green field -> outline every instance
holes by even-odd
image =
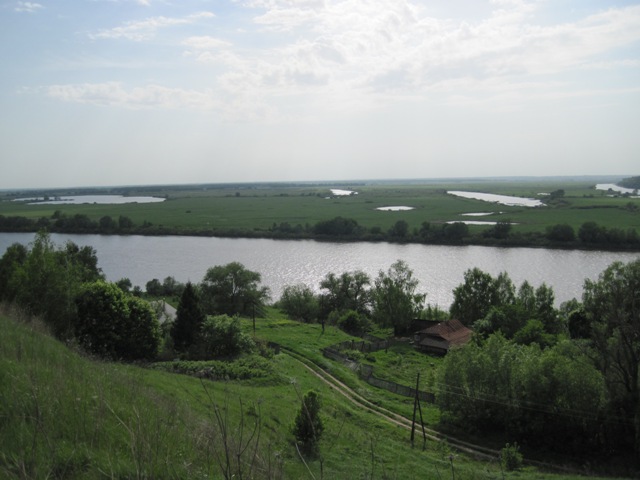
[[[145,233],[141,226],[146,223],[149,233],[162,233],[251,236],[272,236],[271,227],[285,223],[293,227],[299,225],[306,232],[316,223],[337,217],[352,218],[369,231],[385,232],[400,219],[406,221],[410,232],[417,232],[425,221],[436,227],[450,221],[477,220],[511,221],[511,235],[538,233],[543,234],[549,226],[568,223],[576,232],[584,222],[594,222],[603,227],[624,230],[635,229],[640,231],[640,199],[627,197],[609,197],[606,192],[593,189],[598,179],[572,180],[567,178],[511,181],[493,180],[430,182],[362,183],[342,184],[336,187],[358,191],[356,196],[330,197],[330,184],[280,185],[253,184],[200,186],[146,187],[106,190],[98,193],[125,193],[129,195],[154,195],[166,197],[163,203],[107,205],[90,204],[82,205],[28,205],[10,200],[26,193],[5,193],[0,199],[0,216],[19,216],[34,220],[53,217],[55,212],[69,217],[79,214],[97,222],[104,216],[130,218],[137,227],[134,233]],[[564,197],[539,208],[505,206],[447,195],[447,190],[462,190],[509,195],[547,200],[542,194],[560,189],[565,191]],[[410,206],[415,210],[391,212],[375,210],[385,206]],[[460,215],[475,212],[493,212],[490,217],[473,218]],[[479,234],[491,227],[473,225],[469,227],[471,234]]]
[[[295,358],[317,361],[369,397],[395,411],[406,413],[406,400],[383,395],[358,382],[354,373],[323,358],[317,349],[347,336],[330,326],[323,335],[318,325],[298,324],[282,319],[272,311],[269,318],[259,321],[256,336],[294,347],[296,354],[279,353],[270,360],[273,370],[270,380],[257,383],[251,380],[216,382],[134,366],[91,360],[48,336],[38,324],[23,324],[0,314],[0,464],[1,478],[154,478],[222,478],[228,459],[234,478],[326,478],[411,479],[426,478],[489,479],[578,479],[578,475],[554,474],[529,466],[518,472],[502,472],[496,459],[476,459],[451,449],[446,443],[428,441],[426,451],[410,446],[408,431],[349,401],[309,371]],[[290,427],[300,402],[299,394],[313,388],[321,394],[325,431],[321,440],[319,456],[301,461],[292,443]],[[381,357],[378,362],[382,374],[391,372]],[[243,326],[250,331],[250,321]]]

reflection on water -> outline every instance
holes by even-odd
[[[462,282],[465,270],[476,267],[495,275],[505,270],[518,287],[525,279],[535,286],[545,282],[554,289],[557,303],[576,297],[580,298],[585,278],[594,279],[612,262],[618,260],[626,262],[640,258],[640,253],[618,252],[553,250],[533,248],[506,248],[471,246],[446,246],[382,243],[334,243],[305,240],[231,239],[220,238],[77,235],[53,234],[52,239],[59,246],[70,240],[81,246],[90,245],[96,249],[100,267],[111,282],[126,277],[143,288],[148,280],[172,276],[180,282],[201,282],[208,268],[236,261],[243,263],[248,269],[262,273],[262,283],[271,289],[273,300],[278,299],[286,285],[304,283],[317,290],[322,279],[328,272],[341,273],[347,271],[362,270],[374,278],[380,270],[386,271],[398,258],[406,261],[419,281],[421,292],[427,293],[427,303],[448,309],[453,299],[452,290]],[[0,233],[0,253],[14,242],[28,244],[34,239],[34,234]]]
[[[627,193],[632,194],[638,191],[636,190],[619,186],[615,184],[597,184],[596,186],[596,190],[602,190],[606,191],[611,190],[615,192],[622,193]]]
[[[380,207],[376,208],[376,210],[383,211],[407,211],[414,210],[414,207],[406,206],[387,206],[385,207]]]
[[[483,221],[463,220],[457,220],[453,221],[447,221],[446,224],[463,223],[469,225],[497,225],[498,222],[494,221]],[[515,225],[517,223],[513,223],[509,222],[511,225]]]
[[[331,191],[332,195],[337,196],[344,196],[357,195],[358,193],[359,192],[349,190],[335,189],[331,189]]]
[[[133,196],[111,195],[80,195],[76,196],[69,196],[55,197],[51,200],[42,197],[36,198],[21,198],[13,200],[18,201],[29,202],[30,205],[37,204],[59,205],[64,204],[115,204],[138,203],[151,203],[164,202],[164,198],[145,196]]]
[[[545,205],[540,200],[528,198],[483,193],[477,192],[455,191],[447,191],[448,194],[465,198],[480,200],[510,206],[540,207]]]

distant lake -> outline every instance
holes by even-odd
[[[554,289],[557,304],[572,298],[581,298],[585,278],[594,279],[615,260],[627,262],[640,258],[640,253],[526,248],[507,248],[472,246],[451,246],[357,242],[349,243],[321,242],[310,240],[239,239],[178,236],[161,237],[52,234],[52,240],[61,247],[68,239],[81,246],[90,245],[97,251],[99,265],[110,282],[126,277],[142,288],[153,278],[161,280],[171,275],[180,282],[201,282],[209,267],[239,261],[249,269],[262,274],[262,284],[270,288],[274,300],[279,298],[285,286],[303,283],[318,291],[320,281],[330,272],[338,274],[348,271],[361,270],[375,278],[380,270],[386,271],[397,259],[405,260],[419,282],[419,290],[427,295],[427,303],[448,309],[453,299],[453,289],[464,281],[464,271],[476,267],[495,276],[505,270],[517,286],[527,279],[535,288],[544,282]],[[20,233],[0,233],[0,257],[12,243],[30,244],[35,234]]]
[[[473,199],[510,206],[539,207],[544,205],[540,200],[536,199],[518,197],[477,192],[457,191],[447,191],[448,194],[465,198]]]
[[[156,203],[165,201],[165,198],[146,196],[134,196],[112,195],[79,195],[75,196],[69,196],[53,197],[53,199],[45,199],[45,197],[36,197],[13,199],[17,201],[27,202],[31,205],[36,204],[59,205],[66,204],[115,204],[138,203]]]
[[[627,193],[632,194],[638,191],[636,190],[619,186],[615,184],[597,184],[596,187],[597,190],[601,190],[606,191],[611,190],[620,193]]]

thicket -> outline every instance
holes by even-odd
[[[47,233],[39,233],[30,248],[17,244],[11,245],[0,259],[0,301],[16,304],[28,315],[42,318],[59,339],[78,342],[89,353],[117,360],[153,359],[157,354],[160,338],[158,319],[148,303],[123,291],[115,284],[105,282],[102,273],[98,267],[96,253],[91,247],[79,247],[72,242],[66,243],[64,247],[56,247]]]
[[[581,456],[588,452],[591,457],[606,463],[614,455],[618,460],[617,470],[636,476],[640,471],[637,459],[640,424],[640,392],[639,388],[640,350],[640,260],[624,264],[617,262],[608,267],[596,281],[585,280],[582,302],[573,300],[554,309],[553,291],[544,284],[535,289],[526,282],[517,290],[504,274],[496,278],[476,269],[467,272],[464,283],[455,289],[451,315],[465,321],[475,329],[474,340],[467,346],[449,351],[438,373],[436,394],[444,423],[467,430],[498,433],[523,445]]]

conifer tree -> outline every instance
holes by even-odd
[[[301,407],[296,417],[292,430],[301,451],[307,454],[315,454],[318,450],[318,443],[321,435],[324,429],[323,423],[319,413],[321,405],[320,398],[315,391],[308,391],[303,397]]]
[[[171,330],[171,335],[173,339],[175,349],[180,352],[184,352],[190,349],[197,340],[205,317],[201,307],[198,293],[190,281],[185,286],[177,309],[176,318]]]

